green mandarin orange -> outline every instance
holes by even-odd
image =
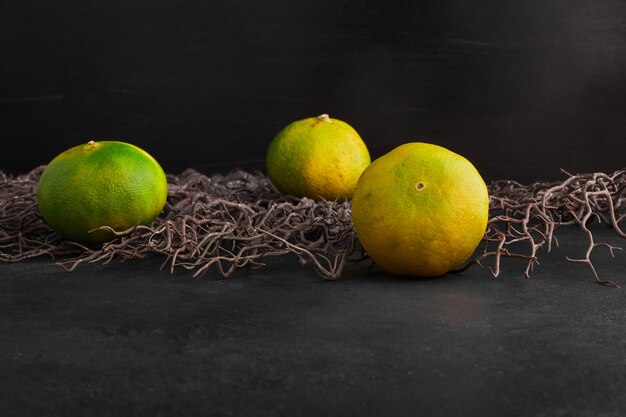
[[[288,125],[279,132],[269,145],[266,158],[266,164],[268,175],[273,184],[283,193],[301,197],[307,197],[317,200],[323,199],[332,200],[351,198],[355,186],[360,175],[370,162],[370,157],[367,147],[357,132],[347,123],[324,114],[319,116],[296,121]]]
[[[117,141],[90,142],[62,152],[48,164],[41,176],[37,190],[38,206],[43,217],[52,229],[66,239],[85,244],[98,243],[113,239],[114,235],[107,231],[94,229],[107,225],[117,231],[122,231],[138,225],[147,225],[158,216],[165,204],[168,190],[166,176],[158,162],[145,151],[131,144]]]
[[[464,157],[437,145],[417,142],[402,145],[374,161],[361,175],[355,190],[352,202],[352,214],[354,226],[359,240],[369,256],[383,269],[393,274],[416,276],[439,276],[458,266],[471,256],[484,235],[488,221],[489,197],[486,185],[476,168]]]

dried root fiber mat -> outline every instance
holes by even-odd
[[[364,259],[352,225],[349,203],[294,198],[280,194],[263,174],[235,170],[225,175],[217,174],[207,176],[193,170],[168,176],[169,196],[164,212],[151,224],[116,233],[117,239],[102,245],[90,247],[63,240],[48,227],[38,211],[36,199],[36,186],[44,166],[24,175],[12,176],[0,172],[0,262],[16,262],[49,255],[70,272],[84,263],[106,263],[116,260],[129,260],[158,255],[164,260],[161,268],[190,270],[196,278],[212,270],[227,278],[239,268],[247,266],[262,266],[268,257],[294,254],[302,264],[312,265],[316,272],[326,279],[339,279],[346,262]],[[460,272],[474,265],[488,265],[493,276],[499,276],[502,257],[522,259],[525,263],[524,276],[529,277],[542,251],[551,251],[557,242],[554,231],[561,227],[577,227],[588,244],[585,257],[569,260],[586,264],[597,282],[605,285],[618,286],[614,281],[599,277],[591,260],[592,251],[604,246],[612,253],[620,248],[595,240],[590,225],[594,222],[607,223],[620,238],[626,238],[623,223],[626,213],[626,169],[611,173],[569,174],[564,171],[565,180],[524,185],[513,181],[497,181],[490,184],[490,218],[483,241],[483,248]]]

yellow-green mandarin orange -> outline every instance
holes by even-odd
[[[266,166],[268,175],[273,184],[283,193],[301,197],[307,197],[317,200],[323,199],[332,200],[350,198],[360,175],[371,162],[368,149],[358,133],[347,123],[324,114],[319,116],[296,121],[283,128],[270,143],[266,157]]]
[[[379,267],[392,274],[414,276],[439,276],[460,265],[471,256],[483,237],[488,222],[489,198],[486,184],[474,166],[465,158],[440,146],[426,143],[416,142],[402,145],[374,161],[361,175],[355,190],[352,202],[353,223],[359,240],[367,253]]]
[[[158,216],[165,204],[168,190],[166,176],[158,162],[145,151],[131,144],[115,141],[90,142],[65,151],[52,160],[44,170],[38,184],[37,194],[39,210],[50,227],[66,239],[85,244],[104,242],[115,237],[111,232],[95,229],[107,225],[117,231],[122,231],[138,225],[148,224]]]

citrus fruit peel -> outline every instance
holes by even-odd
[[[486,185],[475,167],[465,158],[440,146],[418,142],[402,145],[376,160],[363,172],[356,186],[352,202],[353,221],[358,238],[368,255],[383,269],[393,274],[419,276],[438,276],[444,274],[469,258],[484,235],[488,219],[489,199]]]
[[[270,143],[266,157],[266,165],[268,177],[281,193],[302,197],[306,197],[316,200],[338,200],[351,198],[355,186],[361,173],[371,162],[368,149],[358,133],[348,123],[330,117],[327,113],[304,119],[291,123],[281,130]]]
[[[145,151],[131,144],[115,141],[90,141],[85,144],[74,147],[60,154],[50,162],[42,174],[37,187],[38,207],[44,219],[52,229],[68,240],[86,244],[98,243],[113,239],[116,233],[99,229],[107,226],[118,232],[149,223],[163,210],[167,196],[167,180],[164,172],[156,160]]]

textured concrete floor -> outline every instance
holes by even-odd
[[[579,233],[564,233],[559,251],[545,258],[531,280],[520,277],[518,264],[508,263],[502,278],[494,279],[485,271],[477,268],[460,275],[427,280],[396,278],[375,270],[368,273],[352,267],[339,282],[324,282],[311,271],[285,259],[262,271],[242,271],[230,279],[207,278],[195,281],[186,273],[157,273],[158,261],[84,267],[69,275],[45,260],[0,266],[0,407],[2,416],[206,415],[303,416],[341,415],[472,416],[624,416],[626,412],[626,254],[620,252],[614,261],[603,255],[597,257],[599,269],[625,286],[618,290],[595,285],[585,266],[565,262],[564,255],[578,256],[583,248]],[[608,230],[596,230],[597,237],[615,242]]]

